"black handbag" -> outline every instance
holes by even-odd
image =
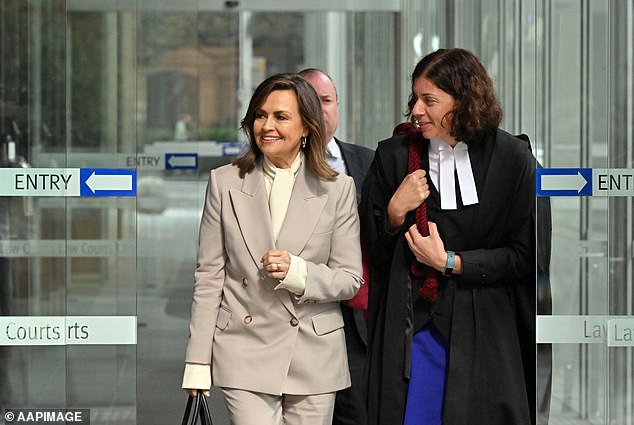
[[[182,425],[194,425],[197,423],[197,419],[200,418],[201,425],[213,425],[208,405],[202,390],[198,390],[196,397],[189,395],[182,423]]]

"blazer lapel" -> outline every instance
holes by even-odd
[[[494,147],[495,136],[487,136],[478,143],[474,143],[469,146],[469,155],[478,197],[478,204],[464,210],[471,214],[470,221],[471,225],[469,228],[474,230],[470,241],[475,241],[484,240],[486,235],[487,227],[478,224],[487,222],[487,218],[489,213],[489,207],[484,206],[491,206],[491,196],[496,192],[495,185],[487,187],[485,184],[489,176]],[[493,189],[493,193],[492,191],[486,189]]]
[[[318,178],[314,176],[307,169],[305,161],[299,172],[295,182],[289,203],[289,206],[277,240],[276,247],[289,251],[293,255],[299,256],[309,240],[320,217],[327,200],[328,194],[320,192]]]
[[[483,196],[483,192],[490,162],[493,151],[494,143],[489,142],[492,141],[487,138],[478,143],[471,144],[469,147],[469,155],[479,200],[480,203]]]
[[[245,175],[241,189],[230,189],[229,192],[234,211],[242,236],[250,254],[257,268],[261,269],[261,264],[260,260],[263,254],[275,247],[272,234],[272,228],[262,168],[260,162],[257,162],[254,169]]]

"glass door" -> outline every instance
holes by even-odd
[[[537,383],[550,390],[550,423],[601,424],[632,424],[634,420],[632,350],[634,345],[632,333],[634,326],[632,266],[632,192],[626,181],[632,178],[632,130],[634,123],[632,112],[634,70],[632,59],[632,2],[602,2],[557,0],[538,4],[539,37],[542,41],[543,54],[537,80],[543,102],[538,114],[540,137],[543,142],[543,163],[548,168],[590,168],[592,196],[551,196],[553,229],[550,286],[542,301],[553,310],[543,309],[538,319],[538,350],[552,349],[552,357],[542,358]]]
[[[323,2],[319,7],[241,2],[159,1],[106,2],[86,0],[7,0],[0,3],[0,101],[1,132],[0,226],[0,409],[80,409],[95,424],[151,424],[179,422],[187,398],[180,388],[196,257],[197,234],[209,169],[229,163],[242,150],[244,138],[237,129],[253,88],[270,74],[318,66],[333,75],[340,98],[339,138],[372,147],[400,121],[405,97],[398,95],[398,2],[354,4],[344,11],[334,2]],[[218,392],[211,399],[216,424],[229,423]]]

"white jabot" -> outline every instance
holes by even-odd
[[[478,203],[478,197],[468,151],[468,145],[463,142],[458,142],[454,148],[439,138],[431,138],[430,143],[429,155],[430,175],[432,181],[440,193],[441,209],[447,210],[452,209],[457,209],[457,204],[455,188],[455,174],[458,174],[458,181],[463,205],[472,205]]]
[[[296,177],[303,160],[303,153],[300,151],[290,167],[286,169],[278,168],[264,156],[263,167],[265,175],[272,179],[269,194],[269,203],[274,241],[278,236],[286,213]]]
[[[347,173],[345,165],[341,151],[333,136],[327,145],[327,154],[326,158],[328,163],[331,168],[340,173],[346,175]]]

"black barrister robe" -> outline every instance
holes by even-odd
[[[479,199],[479,204],[464,207],[459,199],[459,209],[454,211],[440,210],[439,194],[429,178],[431,194],[427,201],[429,221],[436,222],[446,249],[455,251],[462,258],[464,274],[441,280],[438,300],[429,309],[429,318],[450,341],[442,425],[527,425],[534,421],[534,376],[534,372],[535,258],[535,160],[526,143],[499,129],[477,143],[469,143],[469,153]],[[416,287],[408,270],[413,257],[403,234],[415,222],[414,213],[410,213],[401,229],[390,233],[385,212],[390,199],[406,175],[408,152],[407,136],[397,136],[379,143],[373,163],[364,182],[362,208],[364,233],[370,246],[372,274],[369,301],[369,374],[368,399],[369,425],[402,425],[409,377],[411,340],[413,332],[412,292]],[[428,171],[428,141],[421,138],[424,147],[421,166]]]

